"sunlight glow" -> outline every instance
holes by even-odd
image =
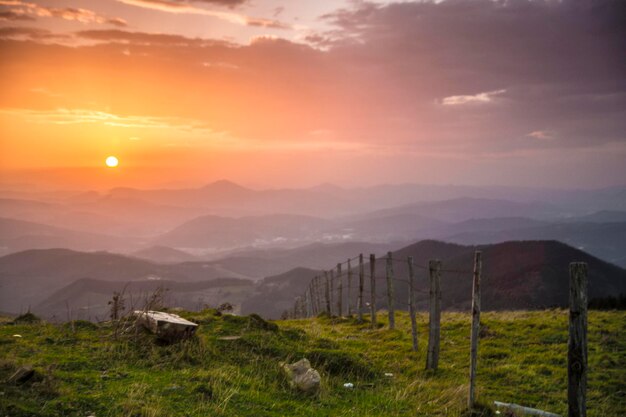
[[[114,156],[111,156],[107,157],[105,162],[107,166],[108,167],[113,168],[118,166],[119,162],[118,158]]]

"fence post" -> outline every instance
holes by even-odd
[[[310,284],[310,290],[312,298],[312,315],[316,317],[318,313],[319,315],[319,302],[317,288],[316,284],[317,282],[317,276],[312,279],[312,280]]]
[[[393,276],[393,266],[392,253],[389,251],[387,255],[386,266],[387,295],[388,312],[389,329],[395,329],[395,318],[394,299]]]
[[[370,303],[371,317],[371,325],[372,329],[375,329],[377,325],[376,320],[376,287],[375,264],[375,255],[370,253],[370,281],[371,299]]]
[[[409,257],[407,258],[409,277],[409,311],[411,322],[413,349],[413,350],[418,352],[418,337],[416,317],[415,309],[414,284],[414,268],[413,257]]]
[[[468,401],[468,408],[473,409],[475,402],[475,383],[477,367],[477,355],[480,326],[481,297],[480,290],[480,284],[482,265],[482,255],[481,251],[476,251],[474,261],[473,283],[472,300],[472,322],[471,335],[470,358],[470,375]]]
[[[335,280],[335,276],[334,271],[332,268],[329,273],[330,273],[330,295],[331,313],[331,317],[332,315],[334,306],[335,296],[335,287],[336,289]]]
[[[330,317],[332,312],[331,309],[330,288],[330,284],[329,280],[328,271],[324,271],[325,281],[325,295],[326,311],[329,317]]]
[[[436,370],[438,367],[438,363],[440,347],[440,329],[441,307],[440,277],[441,275],[441,262],[438,260],[429,260],[429,278],[430,282],[429,301],[429,333],[426,369]]]
[[[347,259],[347,266],[348,270],[347,275],[347,285],[348,283],[347,292],[347,315],[350,316],[352,315],[352,305],[351,301],[352,285],[352,276],[351,259]]]
[[[357,302],[358,318],[359,322],[363,322],[363,302],[364,280],[364,269],[363,254],[359,254],[359,290]]]
[[[338,317],[342,317],[343,315],[343,291],[342,272],[342,268],[341,263],[338,263],[337,266],[338,291],[337,303]]]
[[[322,287],[320,283],[321,281],[321,276],[317,275],[319,276],[316,276],[316,282],[315,287],[316,285],[317,301],[318,305],[317,310],[317,314],[321,313],[323,309],[323,302]]]
[[[588,284],[587,271],[587,264],[582,262],[574,262],[569,265],[570,284],[569,293],[569,330],[568,353],[568,417],[586,417],[587,358],[587,288]]]

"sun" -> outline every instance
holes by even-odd
[[[118,158],[114,156],[111,156],[107,157],[105,162],[107,166],[108,167],[113,168],[118,166],[119,162]]]

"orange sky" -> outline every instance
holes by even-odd
[[[258,186],[306,186],[328,181],[348,185],[392,182],[498,184],[567,186],[574,168],[584,164],[585,172],[575,179],[580,186],[602,186],[623,183],[624,173],[624,74],[613,53],[613,37],[580,50],[563,49],[558,59],[539,41],[549,35],[533,30],[538,14],[561,13],[560,8],[537,1],[535,13],[518,12],[519,20],[503,24],[502,17],[480,1],[471,11],[456,10],[459,6],[330,1],[300,2],[225,0],[168,0],[36,1],[0,0],[0,180],[5,184],[23,182],[95,188],[118,186],[159,186],[177,183],[200,184],[222,178]],[[121,159],[115,174],[103,164],[109,154]],[[584,37],[584,32],[564,24],[561,36]],[[561,64],[576,69],[577,77],[562,77]],[[441,23],[416,25],[428,12]],[[492,39],[507,35],[520,44],[503,45]],[[469,14],[479,25],[458,18]],[[463,52],[481,47],[482,55]],[[514,62],[520,53],[527,54],[522,62]]]

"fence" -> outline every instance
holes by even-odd
[[[313,317],[325,312],[328,316],[344,317],[344,311],[348,317],[356,313],[359,321],[363,322],[369,306],[371,329],[377,328],[377,302],[381,295],[377,292],[378,284],[384,284],[384,293],[382,298],[386,299],[389,329],[395,329],[395,311],[397,307],[406,308],[410,314],[413,351],[419,350],[416,312],[421,301],[427,302],[429,317],[428,342],[426,360],[426,369],[437,370],[439,362],[441,322],[441,282],[442,274],[471,277],[472,287],[472,319],[470,341],[470,358],[468,408],[473,408],[476,400],[475,388],[476,380],[478,347],[480,327],[482,259],[482,251],[475,251],[472,270],[444,269],[440,260],[430,260],[427,265],[416,264],[413,257],[408,256],[405,260],[394,258],[390,251],[386,256],[377,258],[373,253],[369,258],[369,288],[366,279],[363,253],[338,264],[334,268],[314,277],[306,287],[304,294],[295,298],[294,306],[290,316],[294,318]],[[568,391],[569,417],[586,417],[587,339],[587,265],[583,263],[570,263],[570,304],[568,358]],[[396,296],[399,285],[407,290],[406,302]],[[377,266],[384,262],[384,274],[377,273]],[[358,264],[356,271],[358,282],[354,283],[355,273],[353,264],[356,260]],[[428,289],[419,287],[419,281],[429,284]],[[369,290],[369,304],[364,300]],[[404,272],[398,275],[398,268]]]

